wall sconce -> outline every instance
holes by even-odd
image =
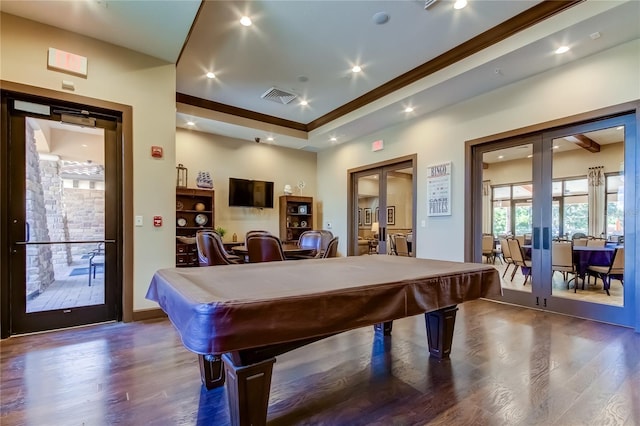
[[[187,187],[187,180],[188,172],[187,168],[184,167],[183,164],[179,164],[176,168],[177,174],[176,179],[176,186],[179,187]]]

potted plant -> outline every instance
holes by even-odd
[[[215,232],[219,234],[221,238],[224,238],[225,233],[226,235],[226,230],[220,226],[218,226],[215,228]]]

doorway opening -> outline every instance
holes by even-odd
[[[417,155],[412,155],[348,170],[349,188],[349,235],[347,251],[349,256],[358,255],[389,254],[404,256],[415,256],[416,246],[416,179]]]

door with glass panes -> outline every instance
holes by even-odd
[[[474,234],[479,241],[482,234],[493,234],[496,256],[492,259],[483,258],[476,248],[476,261],[492,261],[501,272],[504,301],[624,325],[631,325],[635,291],[624,284],[624,276],[634,274],[633,262],[625,252],[625,244],[635,240],[635,233],[630,231],[628,216],[633,213],[634,186],[624,184],[633,180],[633,157],[635,150],[635,118],[631,114],[540,133],[529,137],[474,146],[474,174],[483,185],[476,198],[483,207],[477,210],[481,216]]]

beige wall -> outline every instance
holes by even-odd
[[[347,186],[346,170],[411,154],[417,153],[417,257],[426,258],[464,260],[464,210],[469,201],[464,186],[464,153],[465,141],[640,99],[640,40],[636,40],[476,97],[401,125],[385,129],[347,144],[318,153],[318,197],[323,201],[325,220],[333,222],[335,231],[346,236]],[[452,160],[452,216],[426,217],[425,172],[427,165]],[[378,139],[385,140],[385,150],[371,152],[369,143]],[[347,241],[341,240],[341,251],[345,249]]]
[[[215,224],[226,229],[225,241],[231,241],[232,234],[236,233],[239,241],[243,240],[246,232],[253,229],[264,229],[279,235],[279,209],[278,202],[279,196],[284,195],[283,189],[286,183],[292,186],[293,195],[300,195],[297,184],[303,180],[305,184],[302,195],[314,197],[314,228],[321,228],[322,207],[315,198],[316,190],[316,153],[279,147],[263,143],[258,143],[181,129],[176,130],[176,161],[188,168],[188,187],[196,187],[196,179],[198,171],[209,171],[213,179],[215,194]],[[263,209],[228,206],[228,181],[229,177],[270,181],[274,182],[274,209]]]
[[[553,179],[572,177],[587,176],[588,167],[604,166],[604,173],[621,172],[621,163],[624,159],[624,148],[622,143],[601,145],[601,151],[597,153],[592,153],[582,149],[567,151],[558,153],[553,156]],[[530,182],[532,178],[532,159],[521,159],[498,163],[491,163],[488,169],[483,170],[483,180],[490,180],[492,185],[496,185],[508,183]]]
[[[133,228],[133,237],[128,232],[128,237],[134,239],[134,310],[158,306],[144,298],[151,277],[158,268],[173,266],[175,259],[174,252],[175,186],[175,65],[99,41],[2,13],[0,29],[0,79],[62,92],[62,80],[72,81],[75,85],[73,94],[133,106],[133,139],[124,143],[133,144],[134,161],[133,198],[135,215],[143,215],[145,226]],[[84,78],[47,69],[47,51],[49,46],[88,57],[88,76]],[[158,161],[150,157],[150,145],[159,145],[164,148],[165,158]],[[154,228],[151,224],[153,215],[163,215],[167,225],[161,228]]]

